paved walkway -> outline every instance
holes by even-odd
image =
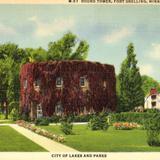
[[[8,125],[26,137],[30,139],[34,142],[38,144],[50,152],[78,152],[78,151],[74,149],[64,145],[60,143],[54,141],[43,136],[37,134],[29,130],[19,126],[16,124],[6,124],[4,125]]]

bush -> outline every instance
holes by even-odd
[[[50,123],[56,123],[60,122],[61,116],[55,115],[53,115],[53,116],[49,118]]]
[[[10,102],[8,106],[9,112],[9,113],[14,109],[16,109],[18,112],[19,108],[19,101],[14,101]]]
[[[148,113],[160,113],[160,110],[159,110],[155,108],[156,109],[146,109],[145,111]]]
[[[89,124],[88,125],[90,129],[91,127],[91,130],[107,130],[109,126],[108,124],[106,115],[105,115],[102,113],[98,114],[100,115],[94,115],[93,118],[90,119]]]
[[[117,122],[134,122],[140,124],[144,125],[142,124],[144,124],[146,119],[147,119],[153,115],[153,113],[143,112],[144,113],[134,112],[121,112],[123,113],[118,113],[110,114],[110,120],[111,124]]]
[[[95,115],[93,114],[88,114],[86,115],[78,115],[73,117],[73,121],[76,122],[89,122],[89,120]]]
[[[48,126],[50,121],[49,120],[48,118],[44,117],[43,118],[39,118],[35,120],[35,125],[38,125],[36,126],[40,125],[44,126]]]
[[[66,120],[68,121],[62,121],[61,124],[61,128],[62,132],[66,134],[67,135],[73,134],[72,129],[73,129],[73,125],[70,120]]]
[[[148,145],[153,146],[160,146],[160,141],[157,135],[156,136],[152,133],[151,132],[147,134],[147,141]]]
[[[19,113],[17,109],[13,108],[11,112],[10,111],[10,116],[13,121],[15,121],[19,119],[20,119],[20,117]]]
[[[24,113],[21,115],[20,114],[20,119],[26,121],[30,121],[30,119],[28,115]]]
[[[159,113],[156,113],[152,114],[152,116],[146,120],[145,125],[145,127],[147,131],[147,143],[151,146],[160,146],[160,141],[159,137],[160,131],[160,122],[159,124],[160,120],[160,115]]]

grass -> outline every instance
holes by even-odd
[[[0,126],[0,150],[1,152],[6,151],[16,151],[21,152],[19,151],[28,152],[33,152],[46,151],[46,150],[42,148],[42,147],[37,144],[36,144],[16,131],[10,127],[8,126]]]
[[[144,151],[142,152],[148,151],[146,152],[153,151],[160,151],[160,147],[149,147],[146,141],[146,134],[145,130],[136,129],[132,130],[116,130],[112,127],[111,127],[106,131],[92,131],[88,129],[86,125],[75,125],[73,128],[74,135],[65,135],[66,138],[66,142],[64,144],[76,149],[80,151],[84,151],[88,152],[92,151],[97,152],[133,152]],[[58,134],[64,134],[61,132],[59,124],[55,126],[41,126],[41,128],[45,129],[51,132]]]
[[[14,124],[15,122],[11,120],[0,120],[0,124]]]

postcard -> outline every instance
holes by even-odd
[[[54,1],[50,0],[46,1],[9,1],[0,1],[0,159],[5,160],[58,160],[122,160],[158,160],[160,156],[160,75],[159,71],[160,63],[160,23],[159,19],[160,13],[160,0],[64,0]]]

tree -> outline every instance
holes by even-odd
[[[131,42],[128,46],[127,51],[127,56],[125,60],[122,63],[120,71],[119,78],[120,92],[119,105],[118,110],[121,111],[128,111],[132,110],[136,107],[138,106],[142,106],[144,103],[144,93],[142,89],[142,81],[138,66],[137,65],[136,55],[134,52],[134,47],[132,43]]]
[[[157,92],[160,92],[160,86],[159,82],[158,82],[151,77],[150,77],[146,75],[142,76],[142,88],[146,97],[147,94],[149,94],[151,88],[155,88],[159,91]]]
[[[48,59],[48,55],[46,50],[41,47],[40,47],[36,49],[31,48],[27,48],[25,49],[27,57],[28,57],[30,62],[36,62],[47,61]]]
[[[0,59],[0,67],[1,65],[0,70],[0,100],[1,106],[3,111],[5,111],[5,115],[6,115],[5,117],[7,120],[8,116],[8,100],[7,96],[8,82],[8,76],[9,68],[10,70],[8,63],[9,65],[8,61]]]
[[[80,60],[84,60],[86,59],[88,54],[89,46],[87,42],[83,40],[79,41],[76,35],[75,35],[70,32],[69,32],[62,37],[62,38],[55,42],[50,42],[48,46],[48,60],[71,60],[69,59],[75,60],[73,59]]]
[[[23,49],[19,48],[18,45],[11,43],[8,43],[0,45],[0,78],[0,98],[1,96],[0,102],[3,108],[6,112],[6,119],[8,116],[8,111],[10,110],[8,107],[10,103],[18,104],[19,98],[20,83],[19,82],[19,72],[21,63],[27,62],[27,58],[26,53]]]

